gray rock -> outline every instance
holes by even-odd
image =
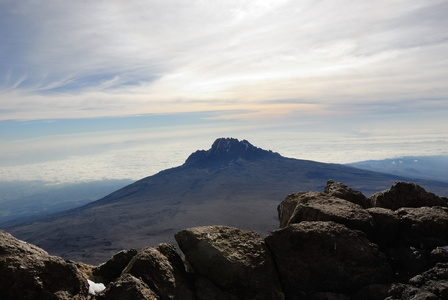
[[[264,242],[257,233],[224,226],[206,226],[182,230],[174,236],[187,260],[198,274],[206,278],[223,291],[232,295],[238,296],[238,299],[284,299],[277,276],[276,269],[269,251]]]
[[[372,207],[381,207],[396,210],[403,207],[412,207],[435,206],[441,206],[448,207],[448,199],[439,197],[434,194],[427,191],[416,183],[400,182],[396,182],[390,189],[373,194],[369,199]]]
[[[324,193],[335,197],[343,199],[361,206],[361,207],[366,208],[370,207],[370,200],[362,194],[362,192],[353,189],[341,182],[337,182],[333,180],[329,180],[326,185],[324,189]]]
[[[159,247],[153,248],[149,247],[139,250],[129,263],[127,267],[123,270],[123,274],[130,274],[137,278],[139,278],[153,291],[163,300],[168,299],[178,299],[185,300],[194,299],[193,292],[190,290],[188,280],[184,268],[179,269],[179,265],[170,263],[175,259],[171,256],[174,255],[172,250],[167,250],[167,244]],[[162,252],[169,253],[169,258],[158,250],[163,248]]]
[[[58,299],[62,300],[67,299],[83,300],[87,298],[88,294],[88,285],[87,280],[76,267],[75,264],[66,261],[59,257],[52,256],[38,247],[19,240],[7,233],[0,230],[0,299],[8,300],[19,299],[23,300],[32,299]]]
[[[341,224],[333,222],[310,222],[304,221],[273,232],[264,239],[273,254],[285,294],[289,299],[299,298],[317,291],[347,294],[352,293],[367,285],[386,282],[390,275],[390,270],[385,257],[378,249],[377,245],[370,243],[362,232],[350,229]]]
[[[333,221],[344,225],[352,229],[361,230],[367,232],[371,231],[373,226],[373,218],[367,211],[360,206],[343,199],[338,198],[321,193],[315,192],[299,192],[287,196],[279,205],[278,209],[280,224],[280,229],[294,223],[299,223],[303,221]]]
[[[131,260],[137,253],[137,250],[133,249],[125,250],[119,252],[114,255],[106,262],[93,269],[93,275],[98,276],[104,279],[104,283],[106,284],[117,279],[119,277],[120,277],[122,272]]]
[[[105,290],[102,293],[95,297],[96,300],[124,300],[122,299],[130,300],[159,300],[160,298],[141,280],[129,274],[125,274],[119,278],[115,281],[109,284]]]

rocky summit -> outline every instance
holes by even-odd
[[[340,182],[329,180],[322,192],[296,192],[285,197],[278,206],[279,229],[273,231],[263,238],[257,233],[228,226],[202,226],[184,229],[174,235],[178,248],[165,242],[156,246],[120,251],[98,267],[64,260],[28,243],[20,241],[4,231],[0,231],[0,299],[128,299],[132,300],[151,299],[223,299],[250,299],[375,300],[448,299],[448,199],[428,192],[414,183],[397,182],[391,188],[368,197]]]

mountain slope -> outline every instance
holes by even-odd
[[[209,150],[197,151],[190,156],[183,165],[140,180],[86,206],[6,230],[17,237],[38,245],[51,253],[70,259],[91,263],[96,263],[107,260],[111,255],[122,249],[138,248],[163,242],[174,242],[173,235],[182,228],[204,225],[225,225],[257,231],[263,235],[279,227],[275,208],[286,195],[297,191],[322,190],[328,179],[344,182],[353,188],[363,191],[367,195],[388,188],[397,180],[409,180],[391,175],[366,171],[342,165],[321,163],[282,157],[277,153],[255,147],[248,142],[234,139],[218,139]],[[448,184],[419,181],[419,183],[428,190],[441,195],[448,195]]]

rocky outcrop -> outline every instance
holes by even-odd
[[[0,298],[5,300],[9,299],[13,300],[20,299],[24,300],[28,299],[32,300],[37,299],[78,299],[80,300],[87,299],[88,293],[88,286],[87,279],[79,272],[74,263],[65,261],[61,258],[49,255],[47,252],[35,246],[16,239],[9,234],[0,230]]]
[[[264,239],[254,232],[226,226],[205,226],[186,229],[177,233],[175,237],[183,256],[171,244],[162,244],[137,250],[132,249],[119,252],[108,261],[96,267],[68,262],[48,254],[40,248],[18,240],[4,232],[0,232],[0,299],[132,299],[194,299],[203,300],[252,299],[375,300],[448,299],[448,208],[445,204],[447,198],[440,198],[413,184],[397,183],[389,190],[378,193],[369,198],[339,182],[328,181],[323,193],[317,192],[299,192],[287,196],[278,206],[280,229],[273,231]],[[106,287],[104,291],[89,295],[87,278],[104,283]]]
[[[371,207],[381,207],[396,210],[403,207],[407,207],[442,206],[447,207],[448,205],[447,199],[439,197],[432,193],[427,192],[420,186],[414,183],[402,182],[396,182],[390,189],[373,194],[369,199]]]
[[[269,251],[264,242],[257,233],[224,226],[207,226],[183,230],[175,235],[180,248],[197,274],[209,280],[208,286],[212,284],[227,294],[244,299],[284,299],[276,273],[276,268]]]
[[[388,281],[390,277],[390,268],[387,263],[385,255],[381,253],[376,245],[370,242],[362,232],[350,229],[341,224],[333,222],[313,222],[303,221],[298,224],[294,224],[273,232],[266,238],[266,242],[273,254],[285,293],[290,297],[299,299],[308,297],[317,292],[326,292],[341,293],[354,292],[365,286],[376,283],[383,283]]]
[[[353,189],[347,186],[346,184],[332,180],[328,180],[326,185],[324,189],[324,193],[337,198],[343,199],[355,204],[359,205],[364,208],[370,207],[370,200],[366,197],[359,191]]]
[[[278,207],[278,212],[281,229],[282,228],[294,223],[298,223],[304,221],[333,221],[345,225],[350,228],[366,231],[370,231],[373,225],[373,220],[371,215],[364,209],[360,206],[349,201],[322,193],[316,192],[298,192],[288,196],[282,201]]]

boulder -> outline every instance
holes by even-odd
[[[430,264],[431,266],[435,266],[438,263],[448,263],[448,246],[445,246],[441,247],[437,247],[431,251],[430,256]]]
[[[407,243],[412,246],[419,248],[423,248],[431,250],[438,246],[444,246],[448,244],[448,208],[444,207],[432,206],[434,207],[422,207],[416,208],[404,207],[397,210],[396,212],[402,223],[402,229],[401,233],[403,238],[407,239]]]
[[[361,206],[361,207],[366,208],[370,207],[370,203],[369,199],[362,194],[362,192],[353,189],[341,182],[337,182],[333,180],[329,180],[326,185],[324,189],[324,193],[328,195],[343,199]]]
[[[8,300],[19,299],[25,300],[28,299],[77,299],[82,300],[88,298],[88,285],[87,280],[77,268],[74,263],[68,262],[58,257],[52,256],[38,247],[19,240],[7,233],[0,230],[0,299]]]
[[[110,283],[104,291],[95,297],[96,300],[124,300],[122,299],[131,300],[159,300],[160,298],[141,280],[129,274],[125,274],[113,282]]]
[[[390,270],[385,257],[378,249],[377,245],[370,242],[362,232],[350,229],[343,225],[333,222],[312,222],[304,221],[297,224],[292,224],[285,228],[274,231],[264,239],[273,254],[285,295],[289,299],[306,298],[315,292],[323,292],[347,294],[352,293],[367,285],[387,282],[390,276]]]
[[[448,199],[439,197],[434,194],[427,191],[416,183],[400,182],[396,182],[390,189],[373,194],[369,199],[372,207],[381,207],[396,210],[403,207],[412,207],[435,206],[441,206],[448,207]]]
[[[190,290],[186,272],[182,264],[180,267],[177,263],[172,264],[172,260],[181,261],[178,255],[178,259],[173,257],[176,252],[173,245],[164,244],[155,248],[147,247],[140,250],[138,252],[129,263],[127,267],[123,270],[123,274],[130,274],[135,277],[140,279],[163,300],[166,299],[181,299],[183,300],[194,299],[193,292]],[[167,258],[162,252],[169,253]]]
[[[375,207],[373,208],[368,208],[367,211],[373,218],[373,230],[369,234],[369,239],[383,247],[389,247],[399,245],[403,231],[401,220],[398,214],[394,211],[386,208]]]
[[[206,226],[182,230],[176,234],[175,238],[188,261],[197,274],[207,279],[222,291],[235,296],[239,299],[284,299],[272,257],[264,242],[257,233],[226,226]]]
[[[299,192],[287,196],[279,205],[278,209],[280,224],[280,229],[294,223],[299,223],[303,221],[333,221],[344,225],[350,228],[361,230],[367,232],[371,231],[373,224],[373,218],[367,211],[360,206],[343,199],[338,198],[325,194],[317,192]]]
[[[131,260],[137,253],[137,250],[133,249],[124,250],[119,252],[114,255],[106,262],[93,269],[92,274],[95,276],[103,279],[103,283],[108,283],[115,280],[120,277],[122,272]]]

